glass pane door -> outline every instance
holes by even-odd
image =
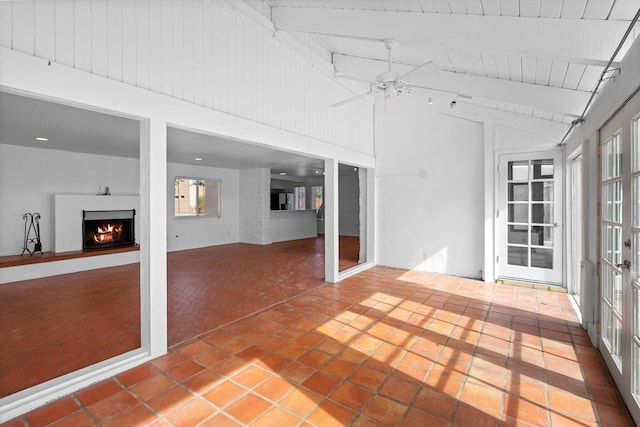
[[[561,256],[562,252],[559,222],[562,210],[560,197],[561,187],[559,183],[562,173],[561,163],[554,153],[536,154],[538,155],[501,156],[501,166],[506,172],[502,178],[501,197],[504,216],[500,223],[505,237],[501,253],[504,257],[500,265],[500,277],[561,283]]]
[[[623,314],[622,297],[623,270],[624,264],[622,258],[622,233],[623,225],[622,204],[623,200],[622,183],[622,151],[620,134],[616,134],[607,140],[601,147],[602,171],[602,253],[601,272],[602,286],[601,302],[602,312],[602,338],[618,369],[621,370],[621,334]]]
[[[640,138],[638,132],[640,113],[633,117],[622,115],[602,129],[601,158],[601,233],[600,320],[601,324],[600,349],[604,359],[630,411],[637,421],[640,417],[640,196]]]
[[[640,116],[636,116],[632,122],[631,132],[633,161],[632,168],[632,183],[633,213],[632,236],[633,241],[632,264],[631,272],[632,278],[632,287],[631,310],[633,314],[631,347],[632,347],[631,357],[632,373],[633,378],[631,388],[636,400],[640,402],[640,251],[640,139]]]

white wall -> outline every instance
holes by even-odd
[[[480,124],[435,113],[425,102],[418,103],[409,97],[395,100],[376,116],[376,260],[378,264],[446,273],[470,277],[480,277],[480,271],[483,267],[484,200],[483,191],[483,130]]]
[[[271,176],[270,169],[262,168],[254,168],[252,169],[245,169],[240,171],[240,183],[239,187],[240,197],[239,203],[240,239],[241,243],[266,244],[272,243],[271,234],[270,197],[270,188]]]
[[[17,2],[0,2],[0,46],[117,81],[162,94],[194,104],[368,154],[372,154],[373,116],[371,106],[364,102],[357,102],[335,109],[329,105],[354,95],[332,76],[333,70],[329,61],[316,54],[302,55],[285,36],[275,34],[273,24],[241,1],[207,0],[133,0],[121,1],[25,0]]]
[[[312,238],[317,237],[317,224],[315,211],[311,210],[283,210],[279,211],[270,211],[270,231],[271,239],[273,243],[292,240]]]
[[[20,254],[23,246],[24,222],[21,216],[26,212],[39,212],[42,217],[40,223],[43,251],[53,251],[53,220],[51,196],[55,194],[96,194],[100,187],[109,186],[112,195],[130,195],[139,193],[139,162],[135,159],[67,152],[55,150],[26,148],[12,145],[0,144],[0,223],[0,256]]]
[[[130,195],[139,193],[139,163],[137,159],[93,155],[44,149],[25,148],[12,145],[0,144],[0,232],[0,256],[20,254],[22,250],[24,230],[22,216],[25,212],[38,212],[43,216],[40,222],[43,251],[53,251],[53,219],[51,194],[96,194],[100,187],[110,186],[111,195]],[[169,163],[167,167],[168,189],[167,217],[168,250],[171,251],[238,242],[238,192],[238,170]],[[222,180],[222,204],[223,214],[222,218],[175,219],[173,215],[173,176],[190,176]]]
[[[167,247],[168,251],[175,251],[231,243],[239,242],[239,171],[234,169],[217,168],[173,163],[167,163]],[[174,188],[173,184],[174,178],[178,176],[221,180],[221,202],[222,216],[218,218],[214,217],[192,218],[174,218]]]

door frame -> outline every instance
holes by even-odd
[[[566,208],[565,197],[564,175],[566,169],[564,151],[556,148],[547,150],[507,151],[496,152],[496,177],[494,184],[496,207],[494,214],[495,226],[494,233],[495,257],[494,262],[496,280],[504,279],[508,280],[548,284],[566,287],[566,258],[564,224]],[[553,187],[561,206],[560,212],[554,213],[554,217],[558,219],[558,228],[554,235],[554,241],[558,243],[560,254],[554,259],[559,260],[560,269],[556,280],[521,279],[510,275],[506,275],[502,268],[502,257],[506,256],[504,247],[507,240],[503,229],[506,224],[506,197],[501,190],[503,185],[502,177],[506,172],[499,169],[504,157],[515,158],[554,158],[554,178],[557,184]]]
[[[634,329],[633,320],[639,314],[634,314],[634,288],[633,281],[640,273],[637,268],[637,244],[633,238],[635,197],[633,190],[633,175],[638,173],[633,171],[634,142],[632,132],[634,120],[640,119],[640,95],[635,95],[627,105],[608,120],[598,131],[598,148],[600,152],[598,158],[598,205],[600,206],[598,218],[598,244],[599,281],[597,322],[599,331],[597,343],[603,358],[634,420],[640,420],[640,397],[633,392],[633,382],[637,374],[637,364],[633,366],[634,359],[633,352]],[[619,340],[621,356],[619,361],[612,355],[605,340],[605,324],[603,323],[605,310],[602,293],[605,285],[604,244],[603,238],[604,204],[602,168],[604,153],[604,144],[615,135],[621,136],[622,169],[622,231],[621,242],[631,239],[631,247],[621,245],[621,260],[630,260],[631,268],[621,270],[622,310],[622,322]]]
[[[565,190],[566,197],[565,204],[565,245],[566,287],[580,321],[582,324],[582,309],[584,302],[583,275],[585,274],[583,262],[585,258],[584,249],[584,231],[583,227],[584,203],[583,195],[584,183],[584,159],[582,145],[566,157]],[[578,178],[578,186],[576,189],[576,177],[574,173],[574,162],[580,157],[580,174]],[[579,301],[572,292],[576,291],[579,295]]]

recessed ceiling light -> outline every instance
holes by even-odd
[[[278,174],[282,175],[286,175],[288,173],[284,172],[281,172]]]
[[[195,160],[198,161],[202,161],[202,158],[200,157],[195,157]]]
[[[35,137],[35,140],[39,141],[44,142],[48,141],[48,138],[44,137]]]

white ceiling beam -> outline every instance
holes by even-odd
[[[402,43],[426,46],[444,46],[503,52],[512,54],[548,56],[562,58],[580,58],[587,60],[607,61],[628,27],[628,22],[612,20],[577,20],[548,18],[439,14],[358,10],[312,8],[272,7],[272,20],[278,30],[295,31],[326,35],[372,39],[394,38]]]
[[[465,95],[536,108],[565,115],[578,117],[582,112],[591,94],[590,92],[567,89],[533,84],[445,71],[439,71],[427,76],[423,80],[413,83],[417,85]],[[386,70],[386,62],[372,59],[351,57],[342,55],[334,55],[334,63],[336,71],[372,78],[371,72],[378,73]],[[400,64],[394,64],[393,69],[403,72],[410,71],[413,67]]]
[[[447,108],[442,110],[441,113],[449,115],[456,116],[479,122],[484,122],[491,121],[497,124],[529,133],[550,142],[559,143],[562,139],[570,127],[569,124],[552,121],[530,116],[526,116],[514,113],[476,105],[467,103],[462,100],[458,100],[456,107],[452,109]]]

